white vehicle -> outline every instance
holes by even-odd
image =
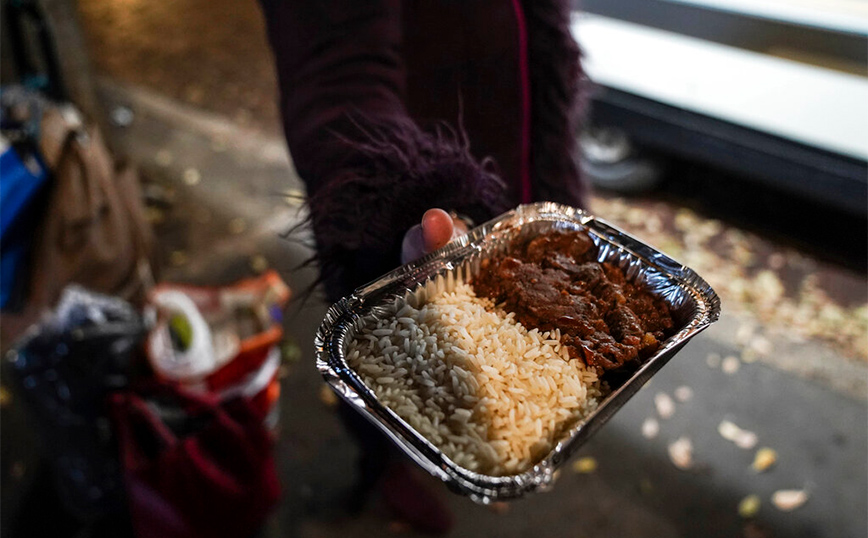
[[[669,154],[711,164],[858,214],[868,214],[868,0],[581,0],[571,27],[583,51],[585,71],[598,88],[593,97],[590,126],[582,133],[583,169],[597,185],[627,192],[653,187],[659,177],[658,156]]]

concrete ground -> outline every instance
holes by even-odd
[[[691,537],[695,536],[858,537],[868,535],[868,410],[865,399],[868,376],[864,363],[818,338],[800,338],[769,330],[757,316],[728,307],[725,295],[723,319],[690,343],[566,466],[552,491],[496,507],[481,507],[436,485],[453,511],[457,522],[451,536]],[[151,191],[172,204],[152,209],[166,279],[219,283],[261,270],[266,264],[279,270],[296,293],[306,288],[315,276],[311,269],[295,269],[310,253],[306,230],[280,237],[304,217],[299,197],[301,189],[278,138],[242,128],[222,117],[182,106],[153,92],[104,83],[105,102],[121,104],[133,112],[133,122],[113,135],[160,189]],[[313,335],[328,305],[314,296],[305,303],[294,302],[286,319],[287,334],[302,348],[299,360],[286,365],[282,385],[280,440],[276,449],[285,496],[266,530],[266,536],[415,536],[414,532],[396,520],[374,499],[362,513],[352,517],[342,509],[341,499],[353,482],[355,447],[337,419],[313,365]],[[755,433],[759,442],[751,449],[740,448],[717,431],[723,420]],[[681,471],[670,460],[669,445],[684,437],[693,443],[693,466]],[[778,490],[798,490],[807,494],[807,503],[785,512],[771,501]],[[775,449],[778,461],[763,473],[750,467],[761,446]],[[675,401],[674,414],[661,418],[654,404],[661,393]],[[740,502],[755,494],[760,504],[755,514],[739,515]],[[651,417],[657,420],[659,431],[652,439],[643,434],[643,423]],[[854,277],[842,270],[844,280]]]
[[[566,465],[553,490],[504,505],[483,508],[433,482],[455,515],[454,537],[798,537],[861,538],[868,534],[868,296],[863,263],[843,260],[779,237],[756,236],[748,230],[665,201],[598,196],[591,210],[697,269],[723,297],[723,318],[685,347]],[[248,0],[241,9],[219,1],[185,0],[168,8],[157,3],[120,3],[84,0],[79,3],[99,70],[111,77],[102,82],[102,99],[124,125],[109,136],[145,172],[151,202],[149,212],[157,232],[162,279],[217,284],[274,267],[299,297],[315,278],[314,270],[298,266],[311,255],[309,232],[293,228],[303,220],[303,188],[293,173],[277,124],[273,75],[255,2]],[[340,424],[314,365],[313,338],[328,305],[316,295],[292,303],[284,326],[301,353],[283,367],[280,435],[276,450],[284,498],[262,534],[269,537],[417,536],[374,499],[359,515],[348,514],[341,501],[354,479],[355,446]],[[3,531],[5,535],[36,478],[38,458],[22,407],[4,390],[2,451]],[[718,430],[724,420],[756,434],[757,445],[747,450],[722,437]],[[686,437],[693,445],[693,464],[688,471],[675,467],[669,453],[670,444]],[[808,501],[788,512],[776,507],[771,498],[779,490],[803,491]],[[777,452],[777,462],[763,473],[751,469],[757,451],[765,446]],[[655,403],[663,393],[674,400],[674,414],[661,418]],[[643,425],[653,417],[660,428],[655,437],[643,435]],[[845,228],[831,237],[862,236]]]

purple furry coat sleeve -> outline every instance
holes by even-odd
[[[317,244],[317,257],[327,294],[333,300],[398,265],[402,236],[431,206],[457,211],[481,222],[505,210],[504,186],[488,161],[475,161],[462,134],[446,126],[424,132],[408,115],[403,102],[406,78],[401,54],[402,30],[399,0],[280,1],[262,0],[268,31],[277,66],[284,128],[294,165],[307,186],[310,217]]]

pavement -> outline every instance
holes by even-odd
[[[764,320],[728,307],[725,296],[721,320],[689,343],[566,465],[552,490],[506,504],[480,506],[432,481],[455,515],[456,524],[449,537],[798,537],[863,538],[868,531],[868,367],[821,339],[789,338],[785,332],[763,332]],[[276,451],[283,491],[282,503],[262,533],[266,537],[416,536],[413,530],[398,521],[374,498],[360,514],[349,515],[341,502],[353,482],[356,447],[341,425],[314,365],[313,336],[328,306],[317,294],[302,294],[315,280],[315,270],[300,265],[312,254],[310,233],[304,226],[303,187],[295,175],[282,141],[275,133],[181,103],[162,94],[104,79],[100,85],[103,100],[122,122],[110,136],[121,152],[138,164],[146,178],[163,280],[218,284],[274,267],[297,294],[286,317],[286,335],[300,347],[300,357],[283,366],[280,433]],[[3,405],[3,515],[14,514],[34,469],[33,442],[14,400]],[[756,445],[742,449],[718,431],[725,420],[756,435]],[[681,438],[692,444],[692,464],[685,470],[674,465],[669,447]],[[779,490],[796,490],[808,500],[786,512],[771,501]],[[759,448],[774,449],[777,462],[761,473],[750,467]],[[764,353],[745,353],[753,341],[744,328],[766,335]],[[658,401],[669,398],[674,404],[672,415],[659,413]],[[657,421],[657,435],[649,435],[647,420]],[[743,501],[754,494],[758,503],[750,507]]]
[[[457,517],[452,536],[485,536],[690,537],[694,536],[859,537],[868,535],[868,368],[819,341],[790,338],[778,332],[768,336],[771,351],[756,357],[746,353],[745,327],[763,327],[748,315],[728,313],[725,297],[723,319],[691,342],[588,443],[563,471],[553,490],[502,506],[484,507],[439,488]],[[163,278],[215,283],[263,269],[262,259],[278,270],[297,293],[305,289],[316,275],[310,268],[296,269],[310,254],[310,235],[303,227],[285,235],[305,218],[300,199],[303,191],[279,138],[177,103],[147,91],[103,83],[107,102],[119,103],[134,112],[133,124],[117,130],[116,139],[155,182],[175,192],[174,204],[158,227],[166,269]],[[274,536],[343,536],[414,535],[374,501],[361,515],[352,517],[343,512],[340,500],[353,481],[356,449],[336,417],[313,365],[313,335],[327,307],[315,294],[305,302],[294,302],[286,322],[287,333],[302,348],[299,362],[287,366],[283,383],[281,433],[277,451],[285,497],[267,532]],[[720,435],[719,428],[724,420],[756,434],[756,446],[743,449]],[[677,439],[691,440],[693,465],[687,470],[676,468],[668,451]],[[771,497],[777,490],[801,490],[809,500],[788,512],[775,506]],[[777,463],[762,473],[750,467],[760,447],[776,450]],[[761,501],[756,515],[739,516],[739,503],[753,494]],[[673,415],[661,417],[655,402],[666,394],[675,402]],[[660,430],[653,438],[643,433],[643,422],[656,419]]]

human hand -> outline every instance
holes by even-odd
[[[441,209],[433,208],[425,212],[420,223],[414,226],[407,231],[403,239],[401,259],[402,263],[407,263],[444,246],[453,239],[465,234],[468,230],[465,222],[459,218],[453,216]]]

